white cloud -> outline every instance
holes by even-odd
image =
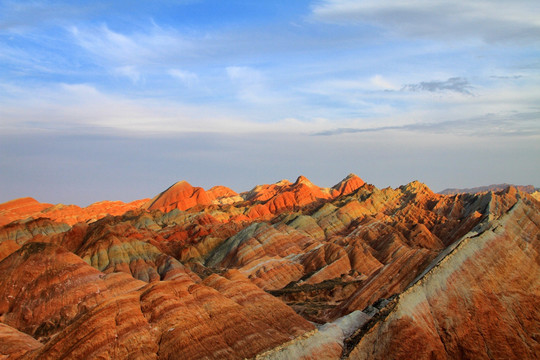
[[[128,65],[126,66],[119,67],[114,69],[114,73],[118,75],[124,76],[130,79],[133,83],[137,83],[140,81],[141,77],[140,73],[136,67]]]
[[[172,77],[177,79],[181,81],[183,83],[188,86],[191,86],[198,82],[199,78],[198,78],[197,74],[196,74],[192,72],[178,69],[170,69],[168,72]]]
[[[403,79],[398,79],[374,76],[366,79],[336,80],[313,83],[301,89],[310,97],[318,98],[321,106],[310,110],[312,114],[318,112],[329,119],[328,131],[339,129],[363,129],[397,127],[402,130],[433,130],[436,126],[426,126],[414,127],[415,124],[429,124],[456,121],[466,119],[482,119],[481,124],[486,134],[494,133],[489,127],[489,119],[497,119],[510,134],[524,134],[523,126],[540,135],[540,128],[534,126],[519,114],[537,114],[540,110],[537,104],[540,96],[536,78],[520,78],[512,83],[505,81],[492,82],[486,86],[479,83],[472,86],[466,79],[416,82],[403,89],[412,91],[398,91],[403,88],[393,84],[403,84]],[[471,133],[478,135],[482,133],[472,126]],[[391,85],[394,89],[385,89],[385,85]],[[462,129],[467,123],[462,121],[460,125]],[[373,83],[380,82],[380,87],[376,87]],[[338,131],[345,134],[348,131]],[[469,94],[474,90],[474,95]]]
[[[187,56],[192,49],[193,44],[174,29],[164,29],[160,27],[153,26],[150,31],[130,34],[123,34],[109,29],[107,25],[102,25],[98,27],[90,27],[86,28],[72,27],[69,29],[77,44],[83,48],[95,57],[105,62],[105,65],[110,64],[115,64],[116,66],[135,65],[154,65],[157,63],[171,63],[176,59]]]
[[[230,80],[236,87],[238,97],[242,100],[256,103],[265,102],[269,99],[265,95],[266,90],[265,85],[265,79],[261,72],[250,67],[242,66],[231,66],[226,68],[226,72]]]
[[[386,90],[396,90],[400,88],[382,76],[378,74],[374,76],[370,78],[370,83],[375,87],[379,89]]]
[[[227,74],[232,81],[245,85],[258,85],[263,82],[263,77],[260,71],[254,69],[249,67],[241,66],[231,66],[226,68]]]
[[[78,134],[93,133],[115,134],[140,136],[177,134],[189,132],[233,134],[251,133],[286,132],[302,133],[323,130],[327,125],[318,120],[308,121],[286,118],[263,123],[248,119],[242,110],[213,106],[184,104],[172,101],[147,98],[128,98],[123,96],[103,93],[90,84],[58,84],[41,88],[23,88],[0,83],[0,89],[10,89],[10,96],[0,96],[0,133],[21,133],[41,131],[62,132],[73,132]]]
[[[362,23],[378,26],[401,35],[452,39],[457,36],[478,37],[488,41],[495,41],[515,39],[533,41],[538,41],[540,37],[540,5],[539,1],[523,0],[479,0],[475,1],[423,0],[402,1],[380,0],[323,0],[315,3],[312,7],[312,16],[317,20],[326,22],[347,24]]]

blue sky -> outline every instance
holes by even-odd
[[[351,172],[380,187],[396,186],[418,179],[437,191],[447,187],[467,187],[504,182],[540,185],[540,3],[536,1],[362,1],[340,0],[298,1],[4,1],[0,2],[0,202],[23,196],[34,196],[40,201],[86,204],[105,199],[131,200],[152,196],[182,178],[206,188],[220,183],[241,192],[259,184],[304,175],[321,186],[331,186]]]

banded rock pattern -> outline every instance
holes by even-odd
[[[0,212],[11,221],[0,229],[0,356],[16,359],[132,358],[137,359],[262,358],[409,358],[413,355],[420,358],[501,358],[510,356],[510,347],[524,358],[538,357],[538,303],[539,202],[532,196],[511,187],[497,193],[440,195],[416,181],[397,188],[378,189],[351,174],[333,187],[322,189],[301,176],[294,182],[283,180],[275,184],[261,185],[240,194],[220,185],[207,190],[180,181],[152,199],[128,203],[101,202],[86,208],[54,206],[26,198],[0,205]],[[495,329],[494,320],[502,324]]]

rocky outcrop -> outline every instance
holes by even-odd
[[[103,299],[141,287],[145,283],[135,280],[126,274],[113,274],[106,276],[86,263],[76,255],[57,245],[35,242],[31,242],[24,245],[18,250],[0,262],[0,288],[5,290],[0,296],[0,318],[4,324],[11,326],[38,339],[46,340],[58,330],[70,323],[82,312],[100,303]]]
[[[39,214],[34,215],[33,217],[43,217],[51,219],[58,222],[62,222],[73,225],[79,222],[85,222],[90,223],[107,216],[113,216],[122,215],[128,211],[141,208],[148,200],[146,199],[126,203],[119,201],[101,201],[82,208],[75,205],[67,205],[59,204],[44,210]]]
[[[88,230],[85,236],[84,242],[81,247],[77,249],[75,253],[80,256],[83,260],[97,269],[105,273],[120,272],[131,274],[134,278],[148,282],[163,280],[169,280],[179,276],[191,276],[195,280],[200,280],[199,278],[172,256],[165,254],[152,243],[153,238],[148,232],[135,229],[129,224],[124,222],[115,224],[93,224]]]
[[[213,204],[225,205],[226,204],[232,204],[243,201],[243,198],[237,193],[231,189],[227,187],[223,186],[215,186],[211,188],[206,192],[210,198]]]
[[[255,359],[276,360],[301,359],[339,359],[342,353],[345,338],[349,337],[354,331],[371,319],[371,315],[358,311],[353,312],[353,313],[321,326],[316,330],[305,334],[293,340],[264,353],[258,355]]]
[[[123,204],[99,203],[95,207],[112,211],[111,216],[74,207],[54,206],[35,210],[36,200],[23,200],[19,207],[42,215],[20,219],[0,227],[0,290],[0,325],[0,354],[14,358],[34,359],[125,358],[155,359],[242,358],[341,358],[411,358],[511,358],[510,349],[515,349],[515,357],[532,358],[538,355],[538,304],[540,202],[512,187],[500,192],[446,196],[434,193],[418,180],[397,188],[378,189],[352,174],[332,188],[320,188],[301,175],[294,183],[287,181],[257,187],[240,195],[225,187],[215,187],[207,191],[180,181],[144,205],[134,202],[123,212]],[[64,217],[52,218],[62,211]]]
[[[193,207],[197,205],[209,205],[212,201],[211,197],[207,194],[203,188],[191,186],[187,181],[181,181],[176,183],[146,203],[143,207],[149,210],[159,210],[163,212],[168,212],[174,209],[185,210]]]
[[[2,226],[16,220],[25,219],[50,207],[54,205],[50,204],[37,202],[34,198],[26,197],[12,200],[2,204],[0,204],[0,226]]]
[[[0,359],[18,359],[28,352],[40,348],[42,344],[30,336],[17,330],[10,326],[0,323]]]
[[[0,287],[7,290],[0,298],[0,318],[6,326],[0,334],[6,342],[3,351],[11,353],[28,351],[25,358],[35,359],[124,358],[133,356],[141,358],[170,358],[197,359],[206,356],[213,358],[235,358],[250,357],[313,329],[312,325],[278,300],[260,289],[239,273],[232,272],[208,277],[202,284],[197,284],[188,277],[146,285],[123,273],[104,274],[88,265],[77,256],[56,245],[32,242],[27,244],[0,263]],[[35,340],[23,342],[30,335],[45,343],[41,348]],[[21,335],[16,331],[21,331],[29,335]]]
[[[50,219],[54,221],[71,225],[80,222],[92,222],[109,215],[121,215],[128,211],[140,208],[148,199],[138,200],[128,203],[124,203],[120,201],[103,201],[95,203],[83,208],[75,205],[51,204],[41,203],[32,198],[28,197],[9,201],[0,205],[0,226],[4,225],[17,220],[35,219],[42,218]]]
[[[34,241],[43,241],[44,238],[64,233],[70,230],[70,226],[64,223],[60,223],[44,218],[40,218],[36,220],[16,221],[11,223],[0,228],[0,261],[18,249],[27,242]]]
[[[336,191],[339,196],[343,195],[347,195],[353,192],[365,184],[365,183],[361,178],[356,175],[351,173],[345,178],[333,187],[332,189]]]
[[[438,259],[427,272],[397,298],[390,312],[360,338],[348,357],[352,359],[409,359],[413,353],[417,359],[455,359],[459,358],[496,359],[510,358],[535,359],[540,353],[540,346],[538,340],[540,296],[540,236],[540,216],[537,205],[529,198],[519,196],[508,212],[493,220],[488,220],[462,240],[443,257]]]

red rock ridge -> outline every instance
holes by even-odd
[[[341,195],[348,194],[356,190],[364,184],[363,180],[352,174],[346,178],[332,188],[322,188],[317,186],[312,183],[304,176],[299,176],[294,184],[284,180],[272,185],[262,185],[258,186],[246,193],[241,194],[244,198],[255,205],[247,212],[247,216],[253,219],[258,218],[265,218],[281,212],[300,208],[310,204],[315,204],[323,200],[329,200]]]
[[[34,199],[29,197],[9,201],[0,205],[0,226],[4,225],[17,220],[23,220],[29,218],[47,218],[59,222],[65,223],[72,225],[78,222],[91,222],[109,215],[121,215],[128,211],[140,208],[148,199],[137,200],[129,203],[125,203],[120,201],[103,201],[94,203],[84,208],[74,205],[53,204],[41,203]]]
[[[268,358],[339,358],[342,350],[353,358],[511,358],[510,348],[525,359],[538,356],[538,303],[540,203],[512,187],[498,193],[438,195],[417,180],[398,188],[378,189],[352,174],[332,188],[319,188],[301,175],[296,181],[262,185],[241,196],[221,185],[206,191],[181,181],[141,206],[122,213],[122,203],[96,203],[94,215],[118,208],[116,215],[70,225],[45,218],[19,220],[0,228],[0,356],[29,359],[130,358],[151,359],[182,358],[252,358],[269,350]],[[79,207],[55,206],[39,211],[39,215],[64,212],[64,219],[79,220]],[[317,331],[309,321],[321,324]],[[293,350],[287,356],[282,345]]]
[[[24,219],[42,211],[54,205],[51,204],[43,203],[39,202],[33,198],[29,197],[24,197],[26,198],[22,198],[11,200],[0,205],[0,227],[10,222],[20,219]]]
[[[164,212],[168,212],[174,209],[185,210],[193,207],[197,205],[210,205],[212,200],[202,187],[192,187],[187,181],[181,181],[176,183],[146,203],[143,208],[150,210],[159,210]]]
[[[345,195],[349,194],[353,192],[365,184],[365,183],[361,178],[356,175],[351,173],[345,178],[333,187],[332,189],[336,190],[339,195]]]
[[[43,346],[7,327],[0,327],[0,339],[10,343],[0,345],[0,350],[15,354],[25,353],[25,359],[75,359],[98,358],[117,359],[132,358],[180,358],[184,359],[219,358],[249,358],[314,329],[312,325],[281,302],[263,291],[237,272],[231,270],[222,276],[215,274],[206,278],[203,283],[197,284],[188,277],[146,284],[123,273],[103,274],[60,246],[42,243],[29,243],[0,263],[0,287],[8,290],[0,295],[0,318],[2,323],[41,340]]]

